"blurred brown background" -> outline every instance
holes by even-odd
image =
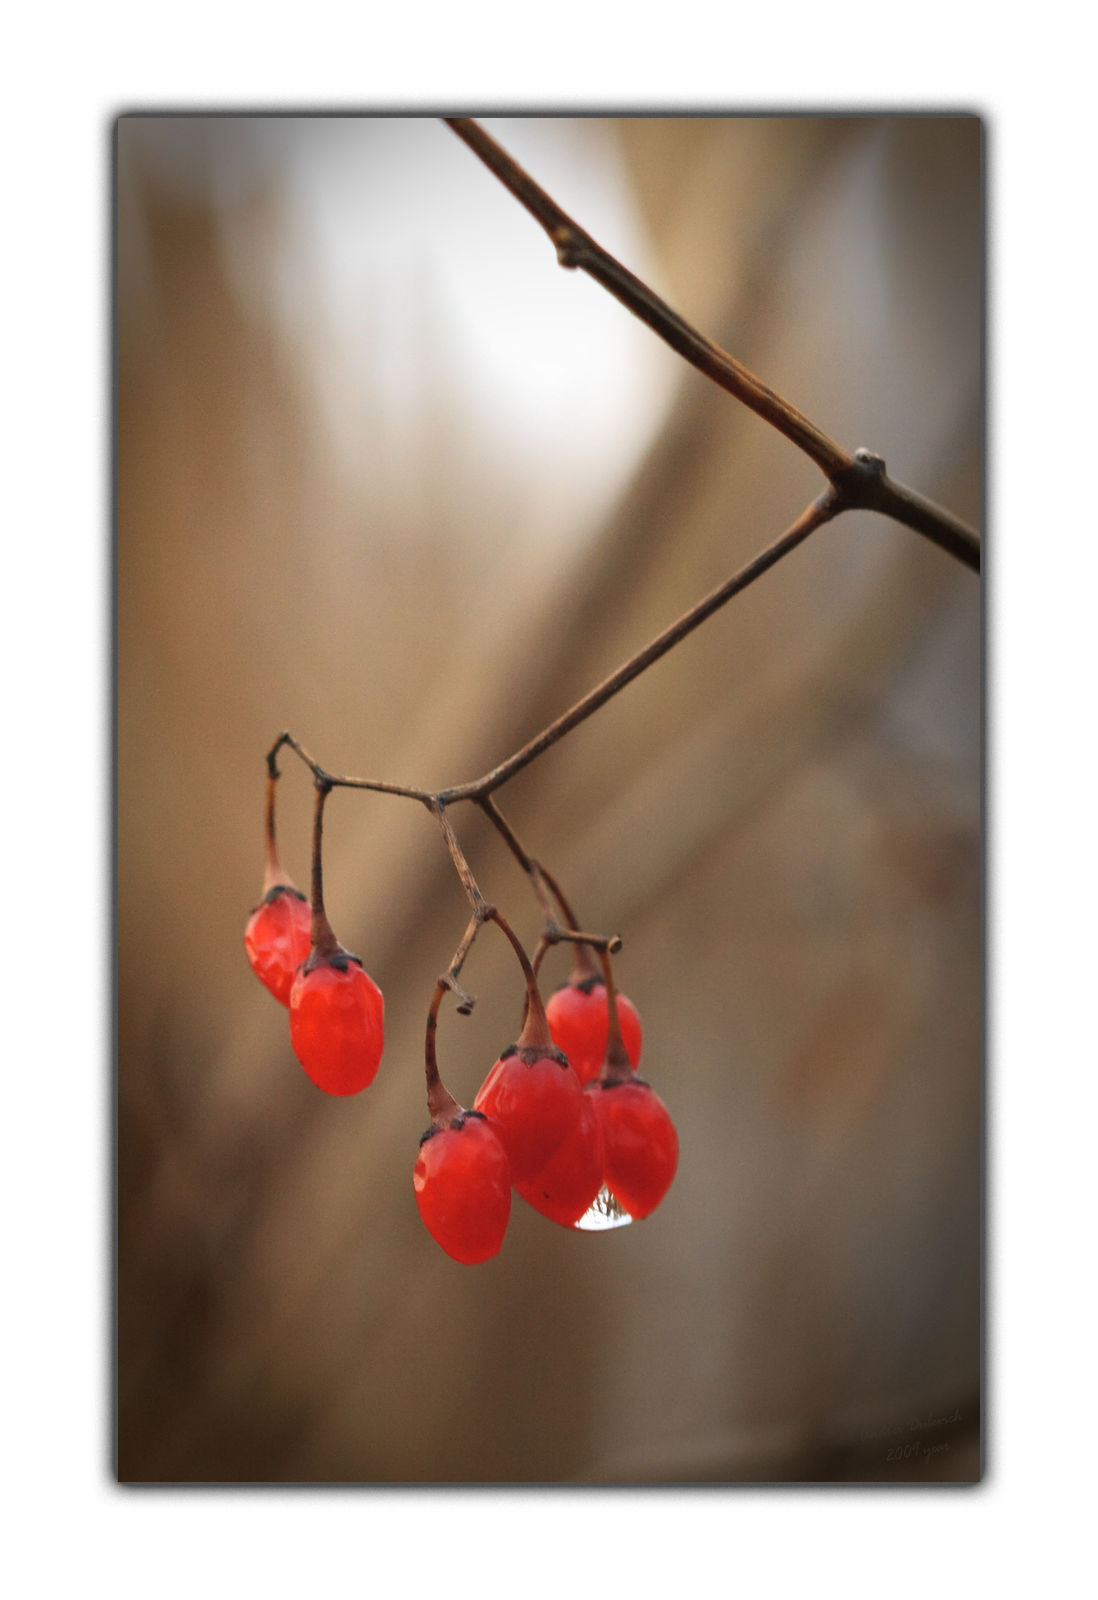
[[[325,866],[330,918],[386,993],[387,1052],[376,1084],[351,1102],[323,1098],[292,1058],[284,1013],[248,971],[241,932],[261,885],[264,752],[286,726],[331,770],[435,787],[477,777],[790,524],[822,482],[791,446],[671,354],[587,279],[558,270],[546,239],[447,128],[432,119],[127,118],[118,123],[118,778],[117,1467],[122,1480],[300,1482],[970,1481],[979,1474],[981,1199],[980,580],[911,532],[860,514],[823,530],[497,796],[523,840],[561,879],[583,924],[623,935],[616,973],[645,1020],[644,1070],[673,1112],[682,1145],[677,1182],[651,1220],[609,1235],[570,1235],[516,1202],[502,1255],[476,1270],[453,1264],[419,1224],[410,1177],[425,1113],[421,1033],[431,990],[466,925],[462,895],[431,819],[408,801],[338,791],[328,805]],[[981,129],[974,118],[489,119],[487,125],[592,234],[843,444],[879,450],[893,475],[979,523],[981,433]],[[464,971],[480,1003],[468,1020],[443,1010],[439,1057],[450,1088],[466,1102],[520,1020],[521,978],[503,939],[486,929]],[[454,817],[480,882],[532,947],[539,928],[534,897],[496,838],[460,809]],[[278,818],[284,864],[306,884],[311,790],[306,770],[287,757]],[[546,967],[547,988],[567,975],[563,950]]]

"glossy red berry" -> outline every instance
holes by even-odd
[[[603,1156],[600,1127],[592,1098],[583,1095],[580,1112],[572,1129],[545,1166],[531,1178],[515,1181],[514,1187],[521,1197],[536,1210],[562,1226],[571,1227],[587,1212],[600,1188],[603,1177]]]
[[[598,1077],[607,1050],[608,1032],[607,990],[602,979],[592,978],[579,983],[572,981],[555,990],[546,1004],[546,1014],[553,1040],[568,1058],[582,1085]],[[642,1037],[641,1023],[637,1011],[628,998],[619,993],[617,997],[619,1020],[623,1041],[630,1063],[635,1067],[640,1060]]]
[[[594,1105],[602,1137],[604,1182],[620,1206],[634,1219],[646,1218],[660,1203],[673,1181],[678,1161],[678,1139],[674,1125],[662,1101],[648,1085],[636,1077],[620,1082],[595,1081],[585,1091]]]
[[[455,1260],[464,1264],[478,1264],[499,1253],[510,1215],[511,1199],[511,1170],[504,1148],[485,1116],[475,1111],[462,1110],[445,1126],[433,1125],[422,1138],[413,1176],[416,1201],[423,1222],[436,1241]]]
[[[252,912],[245,930],[245,946],[249,962],[256,975],[282,1004],[288,1006],[295,972],[308,956],[310,947],[311,909],[304,895],[289,883],[279,883],[268,890],[263,900]]]
[[[332,1095],[354,1095],[373,1081],[382,1056],[384,1002],[381,992],[356,958],[343,951],[301,968],[295,977],[290,996],[290,1038],[294,1054],[317,1087]]]
[[[583,1091],[566,1058],[548,1043],[543,1046],[513,1046],[494,1064],[476,1096],[473,1106],[491,1120],[509,1157],[514,1178],[522,1181],[540,1172],[574,1127],[580,1114]]]

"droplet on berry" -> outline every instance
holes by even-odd
[[[513,1177],[521,1181],[534,1177],[548,1163],[579,1119],[584,1091],[564,1055],[547,1042],[544,1046],[511,1046],[492,1067],[474,1100],[474,1108],[490,1118],[510,1159]]]
[[[598,1077],[607,1050],[608,1024],[607,990],[602,978],[590,977],[578,983],[573,979],[555,991],[546,1003],[546,1014],[554,1042],[568,1058],[582,1085]],[[630,1063],[635,1067],[640,1060],[642,1037],[640,1018],[634,1006],[625,995],[617,994],[619,1020],[623,1041]]]
[[[602,1137],[604,1160],[604,1184],[619,1208],[633,1219],[645,1218],[658,1206],[672,1183],[678,1164],[678,1139],[674,1125],[662,1101],[646,1083],[635,1076],[623,1081],[598,1080],[583,1091],[593,1099]]]
[[[381,991],[365,971],[359,959],[341,950],[310,963],[306,961],[295,977],[290,996],[290,1039],[295,1055],[312,1081],[328,1094],[344,1096],[356,1093],[374,1081],[382,1056],[384,1003]]]
[[[581,1231],[604,1231],[628,1225],[634,1220],[630,1214],[623,1209],[604,1183],[602,1184],[588,1209],[574,1224],[575,1229]]]
[[[445,1252],[462,1264],[478,1264],[499,1253],[510,1215],[511,1199],[511,1169],[505,1150],[487,1119],[480,1112],[461,1109],[446,1125],[435,1124],[423,1135],[413,1174],[416,1203],[425,1226]]]
[[[582,1096],[580,1111],[575,1123],[547,1164],[531,1178],[515,1181],[514,1188],[528,1204],[552,1220],[566,1227],[579,1226],[582,1218],[593,1203],[602,1182],[603,1160],[600,1129],[593,1102],[586,1096]]]
[[[311,909],[305,896],[289,882],[282,882],[268,889],[262,901],[252,912],[245,930],[245,946],[249,962],[257,977],[282,1004],[288,1006],[295,972],[308,956],[310,948]]]

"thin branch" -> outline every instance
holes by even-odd
[[[777,429],[819,466],[840,493],[839,509],[876,510],[920,532],[976,571],[980,565],[980,541],[974,530],[924,497],[885,476],[883,459],[864,449],[849,453],[730,354],[704,336],[582,229],[473,118],[443,119],[533,217],[548,235],[563,267],[583,270],[697,369]]]
[[[577,929],[575,916],[556,879],[542,863],[529,855],[511,826],[503,816],[490,795],[475,796],[475,802],[497,829],[529,879],[545,915],[546,925],[543,937],[551,944],[568,941],[616,953],[621,947],[621,936],[596,934]],[[554,908],[554,901],[565,921],[562,927]]]
[[[470,1015],[476,1003],[475,997],[467,992],[458,981],[462,967],[470,949],[485,919],[485,915],[479,910],[474,912],[460,943],[452,958],[447,972],[440,977],[439,983],[455,994],[459,1014]]]
[[[378,780],[330,774],[321,765],[289,731],[282,731],[267,755],[268,770],[278,776],[274,758],[283,745],[293,750],[311,771],[316,781],[325,783],[329,788],[344,787],[364,789],[418,800],[430,806],[435,798],[432,792]]]
[[[772,424],[815,461],[829,478],[851,464],[851,456],[812,422],[723,349],[701,334],[578,225],[473,118],[446,118],[448,124],[538,222],[551,239],[561,266],[585,271],[694,366]]]
[[[829,489],[810,505],[781,537],[693,607],[511,757],[475,781],[441,792],[438,799],[447,804],[462,799],[478,800],[501,786],[567,733],[580,724],[720,608],[803,542],[809,535],[837,514],[840,498],[834,489]]]
[[[429,807],[439,824],[447,844],[454,866],[476,916],[482,921],[490,919],[494,911],[481,892],[446,813],[445,803],[440,796],[432,797]]]

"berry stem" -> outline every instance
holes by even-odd
[[[492,920],[498,925],[510,941],[522,968],[526,982],[526,1002],[521,1030],[517,1045],[521,1049],[534,1048],[551,1052],[555,1050],[535,972],[524,948],[508,922],[497,909],[493,908],[484,920]]]
[[[598,977],[598,968],[593,951],[597,947],[603,955],[607,949],[620,948],[620,939],[612,940],[606,945],[594,945],[589,941],[572,937],[573,966],[569,981],[578,986]],[[545,880],[561,908],[571,930],[576,930],[577,920],[558,882],[546,869],[542,869]]]
[[[586,961],[584,968],[585,978],[597,977],[598,969],[587,953],[587,947],[615,952],[622,947],[620,936],[594,934],[577,929],[575,916],[556,878],[541,862],[530,856],[496,805],[491,795],[476,798],[477,804],[497,829],[529,878],[546,917],[546,925],[534,962],[535,972],[544,955],[546,946],[567,940],[572,942],[576,951],[577,966]],[[566,926],[561,928],[553,903],[554,899],[566,921]]]
[[[425,1045],[425,1064],[428,1110],[433,1126],[447,1127],[463,1109],[446,1088],[441,1079],[438,1068],[436,1050],[436,1038],[439,1008],[449,985],[444,977],[438,981],[432,999],[427,1019]]]
[[[343,947],[335,936],[326,913],[323,896],[322,851],[323,817],[325,803],[333,785],[329,780],[318,778],[315,783],[316,795],[313,834],[311,880],[311,903],[312,913],[311,940],[312,948],[306,965],[308,971],[320,962],[344,951]]]
[[[279,772],[270,761],[266,789],[265,822],[265,845],[266,849],[263,894],[267,894],[273,889],[280,886],[289,886],[291,882],[281,865],[277,851],[275,821],[276,791]]]
[[[599,952],[606,992],[608,1027],[606,1056],[600,1077],[603,1083],[617,1083],[632,1080],[636,1075],[625,1048],[621,1032],[617,996],[610,960],[607,952]]]

